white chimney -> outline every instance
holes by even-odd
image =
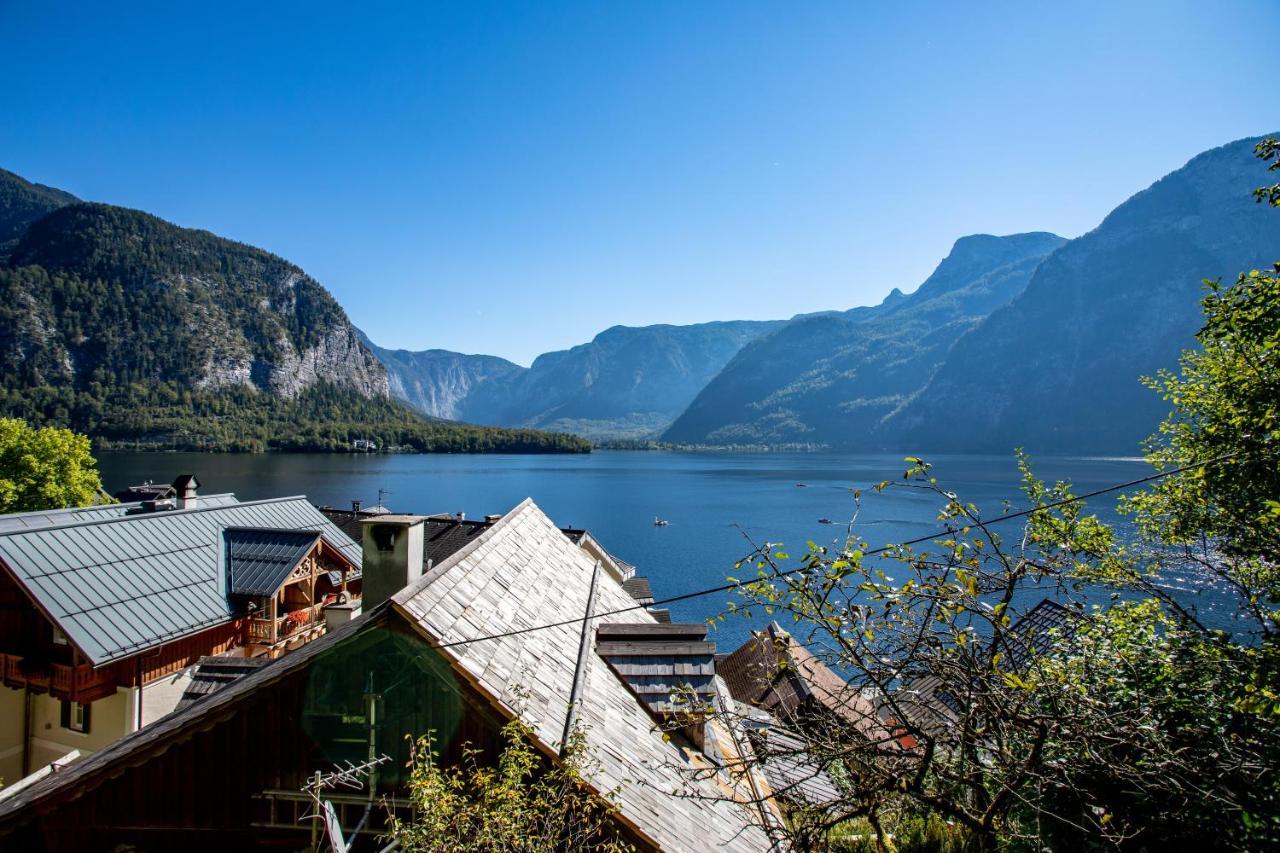
[[[422,576],[424,565],[424,516],[385,514],[362,519],[362,609],[367,612]]]

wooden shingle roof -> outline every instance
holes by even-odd
[[[585,728],[594,765],[586,780],[599,792],[615,791],[619,817],[664,850],[767,850],[770,845],[750,810],[725,798],[725,790],[712,779],[694,779],[690,771],[705,765],[700,753],[664,739],[645,708],[598,654],[579,655],[584,634],[581,621],[587,615],[596,576],[594,612],[627,611],[590,622],[649,623],[651,618],[609,575],[596,571],[596,561],[571,541],[528,499],[474,541],[393,598],[393,602],[454,664],[454,668],[504,713],[523,716],[543,748],[554,755],[560,747],[570,712],[569,699],[578,683],[576,718]],[[525,629],[561,622],[569,623],[535,631]],[[470,643],[465,641],[502,634],[509,636]]]
[[[756,633],[738,649],[718,661],[718,671],[735,699],[767,710],[789,725],[803,714],[806,703],[813,702],[852,724],[869,737],[880,739],[883,735],[875,706],[774,621],[764,630]]]

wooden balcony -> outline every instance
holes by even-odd
[[[88,703],[113,695],[116,691],[115,669],[112,665],[96,670],[89,664],[72,665],[29,661],[18,655],[4,654],[0,656],[0,678],[6,686],[20,689],[26,687],[37,693],[47,692],[55,699]]]
[[[293,610],[281,616],[273,621],[269,618],[249,618],[247,626],[247,643],[275,648],[305,637],[309,634],[323,628],[325,623],[322,614],[324,603],[314,605]]]

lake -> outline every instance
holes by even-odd
[[[753,550],[747,539],[784,543],[793,555],[802,552],[807,540],[828,544],[841,536],[853,510],[852,487],[865,490],[857,529],[873,546],[914,538],[936,530],[940,500],[925,493],[897,488],[875,495],[868,487],[881,480],[900,478],[905,467],[901,455],[817,453],[694,453],[651,451],[597,451],[588,455],[494,455],[214,454],[104,452],[97,455],[108,492],[145,481],[169,482],[179,473],[197,473],[205,493],[234,492],[241,500],[304,494],[314,503],[346,508],[354,498],[373,506],[384,489],[384,503],[396,512],[427,514],[464,511],[470,519],[505,512],[529,496],[560,526],[588,528],[609,551],[638,566],[638,573],[649,577],[658,598],[724,583],[736,560]],[[1015,510],[1024,507],[1014,457],[945,455],[930,458],[940,483],[992,516],[1002,514],[1007,499]],[[1140,460],[1050,457],[1035,460],[1037,473],[1044,479],[1071,479],[1078,494],[1147,475],[1152,470]],[[673,604],[672,615],[676,621],[699,621],[720,612],[730,595],[722,594]],[[1230,609],[1219,596],[1200,597],[1190,587],[1207,620],[1229,628]],[[732,620],[720,628],[716,643],[726,652],[745,639],[749,625]],[[1102,517],[1115,521],[1114,496],[1105,496],[1089,505]],[[669,520],[667,527],[654,526],[655,516]],[[818,524],[825,516],[838,524]]]

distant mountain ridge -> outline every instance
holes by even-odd
[[[901,448],[1006,452],[1019,445],[1042,452],[1135,454],[1169,406],[1140,384],[1138,377],[1176,366],[1179,352],[1195,344],[1193,335],[1203,322],[1199,304],[1203,279],[1220,277],[1229,282],[1241,271],[1267,267],[1280,258],[1280,223],[1250,197],[1266,176],[1252,152],[1260,137],[1236,141],[1201,154],[1117,207],[1093,230],[1053,253],[1036,271],[1023,293],[960,339],[924,389],[882,424],[877,443]]]
[[[0,258],[7,253],[32,223],[61,207],[79,202],[78,198],[67,192],[40,184],[33,183],[7,170],[0,169]]]
[[[523,431],[471,427],[430,420],[391,398],[387,370],[364,345],[334,297],[298,267],[268,252],[206,232],[179,227],[141,211],[76,200],[70,195],[0,171],[0,236],[14,235],[0,244],[0,414],[39,424],[69,426],[103,441],[167,448],[345,450],[358,438],[420,450],[516,452],[589,449],[581,439]]]
[[[979,234],[958,240],[947,257],[918,289],[907,295],[895,288],[879,305],[829,313],[802,315],[742,349],[663,435],[665,441],[714,445],[814,443],[835,446],[857,446],[869,443],[881,420],[923,387],[957,338],[1021,291],[1042,259],[1067,242],[1055,234],[1037,232],[1000,237]]]
[[[745,344],[781,325],[772,321],[725,321],[681,326],[613,327],[602,332],[591,341],[567,350],[541,354],[528,369],[492,356],[471,356],[439,350],[412,352],[372,348],[389,370],[392,392],[426,412],[467,422],[567,431],[595,439],[653,437],[662,431]]]
[[[464,407],[467,397],[479,383],[491,381],[504,383],[524,373],[527,369],[496,356],[462,354],[438,349],[419,351],[395,350],[378,347],[363,332],[359,333],[364,344],[387,368],[390,393],[428,415],[451,420],[466,420]]]

